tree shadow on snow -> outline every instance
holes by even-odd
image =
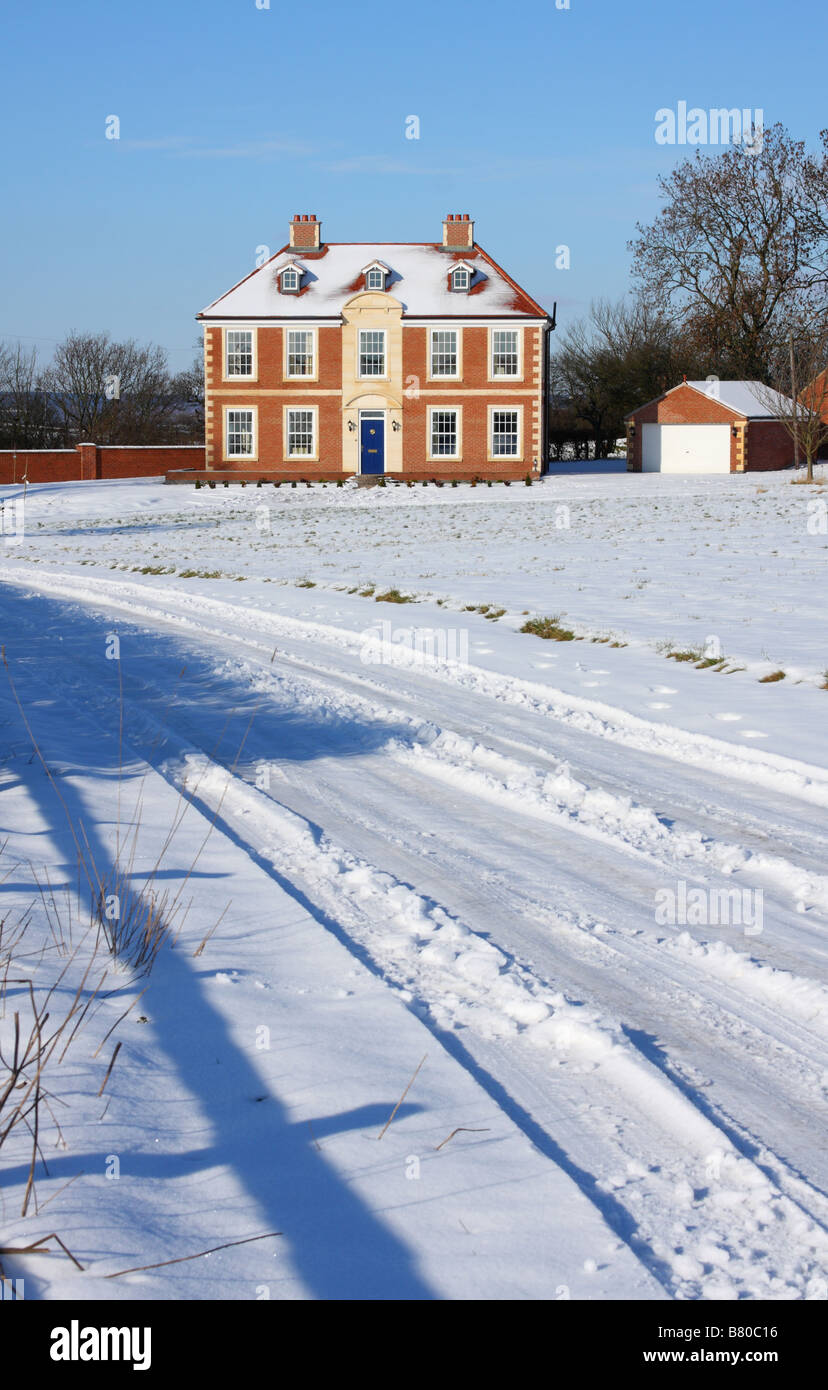
[[[184,951],[165,948],[155,964],[147,997],[159,1047],[174,1066],[183,1093],[196,1098],[214,1139],[210,1145],[184,1154],[163,1154],[155,1145],[147,1152],[121,1154],[122,1175],[171,1180],[226,1165],[251,1198],[250,1229],[237,1232],[240,1238],[267,1228],[285,1233],[278,1243],[310,1294],[318,1299],[421,1300],[437,1296],[419,1273],[412,1252],[363,1202],[316,1146],[306,1124],[293,1123],[271,1085],[263,1102],[257,1100],[266,1089],[259,1072],[231,1035],[227,1020],[206,998],[196,963]],[[114,877],[111,824],[101,826],[67,767],[70,761],[83,780],[114,777],[119,769],[117,667],[104,658],[105,637],[115,624],[47,598],[14,605],[2,626],[14,679],[47,763],[54,758],[63,764],[58,780],[65,814],[43,770],[33,766],[26,782],[59,857],[67,864],[76,863],[76,847],[66,819],[83,825],[100,878]],[[261,744],[274,757],[313,757],[314,739],[321,739],[327,756],[363,752],[399,734],[392,726],[341,720],[264,705],[255,718]],[[253,705],[261,702],[233,672],[217,673],[215,660],[193,655],[189,647],[184,655],[194,670],[184,694],[211,702],[220,747],[230,750]],[[130,655],[122,673],[125,697],[140,684],[159,714],[173,693],[168,680],[182,665],[182,644],[172,636],[130,631],[130,640],[121,639]],[[347,1130],[381,1127],[398,1097],[394,1096],[354,1111],[313,1119],[316,1140]],[[144,753],[170,756],[163,731],[142,727],[140,710],[131,722],[127,707],[124,736]],[[104,1152],[49,1160],[51,1176],[69,1168],[104,1172]],[[180,704],[179,739],[186,734],[186,701]],[[19,743],[22,729],[13,723],[7,735]],[[225,737],[228,709],[239,711]],[[162,1249],[157,1257],[169,1258],[184,1252]],[[51,657],[44,670],[43,651]],[[41,640],[33,644],[33,626]]]

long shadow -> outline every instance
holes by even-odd
[[[582,1167],[570,1155],[497,1080],[464,1045],[456,1034],[445,1030],[424,1014],[419,1002],[414,1000],[406,1006],[429,1030],[513,1122],[530,1140],[540,1152],[564,1172],[599,1211],[609,1226],[671,1295],[674,1281],[672,1270],[644,1238],[634,1217],[612,1194],[600,1188],[596,1176]],[[337,921],[316,904],[298,887],[278,871],[272,862],[237,834],[220,816],[217,822],[225,836],[241,848],[305,911],[336,937],[363,966],[380,979],[384,978],[383,972],[365,947]],[[310,829],[320,834],[317,826]]]
[[[282,1232],[292,1268],[313,1296],[321,1299],[420,1300],[438,1297],[419,1273],[413,1253],[378,1219],[328,1162],[305,1127],[293,1124],[272,1088],[262,1103],[263,1079],[231,1036],[227,1021],[204,996],[197,971],[182,951],[164,950],[156,963],[150,985],[153,1021],[159,1046],[174,1065],[183,1088],[197,1099],[214,1135],[213,1143],[190,1155],[124,1155],[121,1168],[159,1177],[189,1175],[205,1164],[227,1164],[259,1208],[251,1217],[252,1234],[264,1226]],[[117,709],[117,669],[103,660],[103,635],[111,625],[48,599],[15,606],[11,623],[19,626],[12,645],[6,620],[3,634],[17,687],[48,762],[71,762],[84,778],[111,777],[120,764],[117,737],[77,715],[76,729],[59,737],[54,725],[62,710],[59,681],[80,663],[88,680],[91,663],[102,684],[108,678],[110,700]],[[114,860],[69,772],[59,777],[60,791],[73,824],[83,823],[100,876],[114,876]],[[26,781],[64,863],[75,865],[75,844],[48,778],[41,774]],[[344,1128],[362,1128],[388,1116],[397,1097],[392,1095],[361,1111],[313,1119],[314,1131],[325,1135]],[[354,720],[337,734],[354,753],[390,735],[388,727],[362,727]],[[285,722],[277,712],[271,729],[284,757]],[[316,721],[312,718],[299,743],[309,757]],[[170,641],[154,633],[150,642],[157,658]],[[287,724],[295,732],[303,716],[295,714]],[[19,744],[22,728],[12,724],[11,735]],[[167,652],[171,670],[182,658]],[[96,1155],[98,1171],[103,1171],[105,1155]]]
[[[108,525],[98,525],[91,523],[85,526],[66,527],[57,525],[50,529],[45,526],[38,532],[38,538],[47,537],[83,536],[88,537],[128,534],[152,533],[155,537],[159,532],[167,530],[176,532],[198,530],[216,530],[215,518],[204,518],[180,519],[176,516],[165,524],[163,520],[137,522]]]

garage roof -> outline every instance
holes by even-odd
[[[683,388],[691,388],[738,416],[752,420],[773,420],[784,414],[793,413],[793,401],[788,397],[766,386],[758,381],[728,381],[715,379],[708,380],[683,381],[652,401],[646,402],[627,415],[626,419],[632,419],[649,406],[663,400],[674,392]]]
[[[687,385],[699,391],[739,414],[750,419],[771,419],[792,410],[793,404],[791,399],[757,381],[687,381]]]

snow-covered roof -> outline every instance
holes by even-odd
[[[757,381],[695,380],[686,384],[746,418],[773,418],[782,413],[792,412],[793,408],[792,400]]]
[[[287,296],[279,292],[278,276],[291,260],[291,247],[284,247],[267,262],[202,311],[201,319],[336,318],[350,298],[364,291],[363,269],[377,261],[389,267],[387,293],[402,303],[405,317],[463,317],[519,316],[546,317],[546,311],[532,299],[477,245],[461,253],[473,272],[470,291],[460,298],[448,288],[448,272],[457,265],[457,255],[434,243],[326,243],[319,252],[302,251],[303,287],[299,295]]]

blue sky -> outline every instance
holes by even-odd
[[[794,9],[766,0],[697,0],[691,5],[668,5],[656,0],[568,0],[470,5],[452,9],[433,0],[391,7],[325,0],[306,8],[252,0],[146,0],[131,4],[74,2],[6,7],[1,60],[4,218],[0,219],[0,337],[36,342],[46,357],[66,331],[108,329],[114,336],[161,342],[177,368],[190,362],[197,311],[254,267],[257,246],[283,244],[294,212],[316,212],[330,240],[438,240],[445,212],[468,212],[476,221],[476,238],[544,305],[558,301],[560,325],[587,309],[591,296],[622,294],[628,285],[628,242],[637,220],[649,220],[658,209],[656,178],[688,151],[655,144],[655,111],[676,106],[762,108],[766,125],[778,120],[814,148],[825,113],[825,0],[799,0]],[[571,269],[555,269],[555,246],[570,247]],[[406,116],[420,117],[420,139],[405,139]],[[120,119],[120,139],[105,139],[106,117]]]

